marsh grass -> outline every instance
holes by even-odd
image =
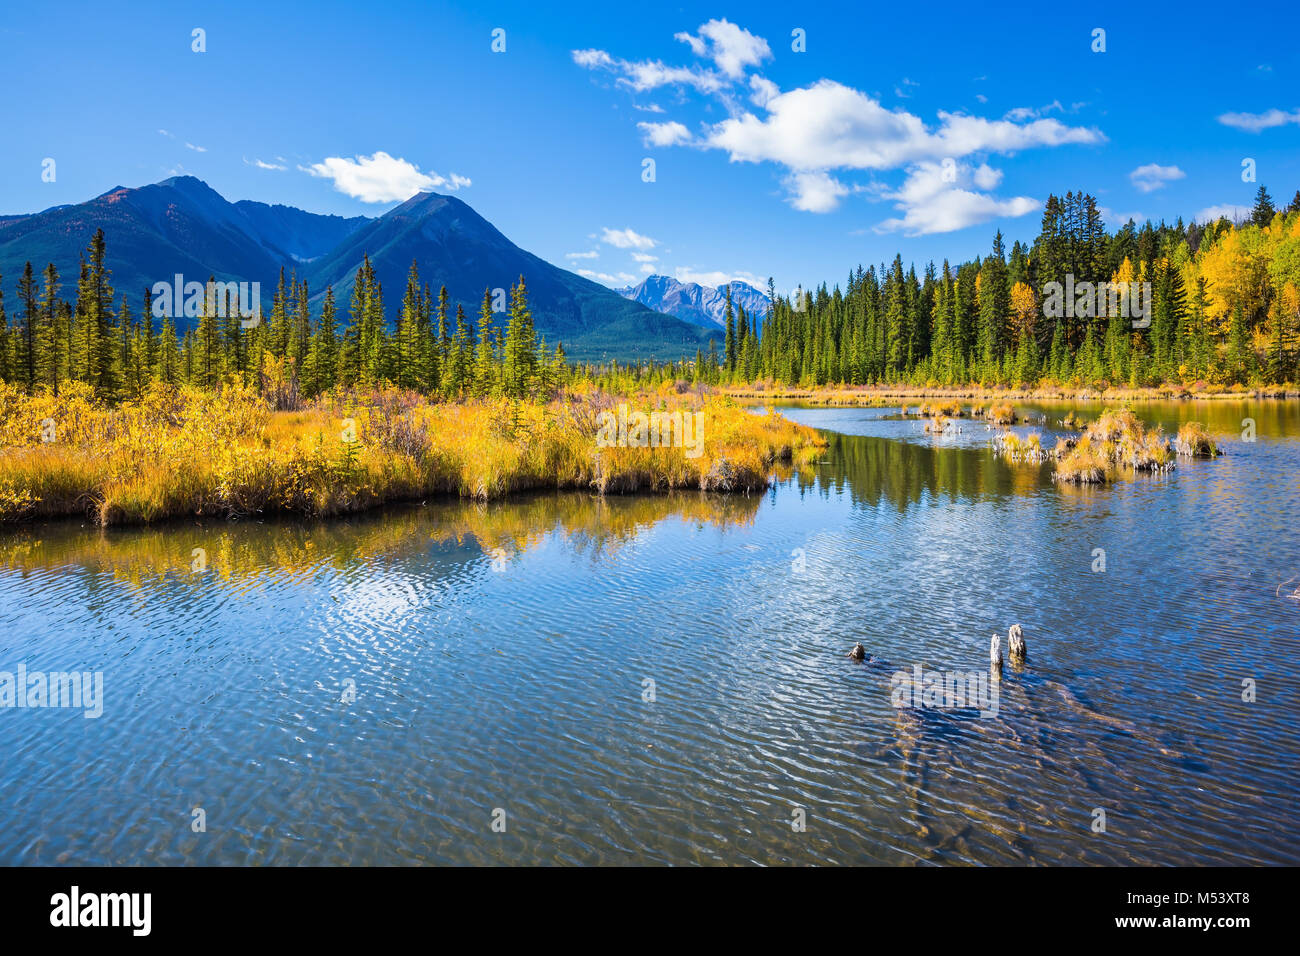
[[[1014,411],[1014,407],[1009,403],[995,403],[991,405],[985,414],[988,421],[996,425],[1013,425],[1016,421],[1016,417]]]
[[[1188,422],[1181,425],[1174,442],[1174,449],[1178,455],[1189,457],[1215,458],[1219,455],[1220,451],[1216,442],[1202,423],[1196,422]]]
[[[1014,461],[1029,462],[1040,462],[1052,457],[1052,453],[1043,448],[1040,433],[1032,432],[1022,436],[1008,429],[994,439],[995,450],[1000,454]]]
[[[1097,420],[1085,427],[1082,435],[1075,442],[1058,441],[1055,451],[1058,463],[1053,477],[1058,481],[1088,484],[1110,481],[1114,469],[1126,468],[1136,472],[1161,472],[1173,467],[1174,453],[1160,428],[1147,428],[1129,407],[1105,409]]]
[[[388,390],[339,392],[311,405],[276,409],[253,390],[229,387],[215,393],[155,384],[140,401],[112,407],[96,404],[86,389],[73,386],[57,396],[28,395],[0,384],[0,520],[15,521],[86,514],[98,525],[137,524],[177,517],[236,517],[273,513],[325,516],[361,511],[384,503],[447,495],[485,501],[528,490],[569,489],[614,493],[684,489],[746,493],[766,488],[776,463],[814,458],[826,444],[814,430],[791,422],[774,411],[758,416],[727,398],[681,394],[671,386],[619,399],[638,409],[703,413],[701,454],[692,458],[684,448],[596,447],[596,422],[617,400],[592,388],[563,391],[551,402],[477,401],[431,405],[415,394]],[[54,441],[44,441],[47,421],[54,421]],[[296,405],[284,396],[273,396],[276,405]]]

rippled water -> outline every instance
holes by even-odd
[[[544,496],[485,508],[450,502],[324,525],[243,523],[100,532],[73,523],[0,534],[0,669],[103,671],[106,701],[98,720],[64,709],[0,709],[0,863],[830,863],[1300,863],[1298,645],[1300,414],[1294,404],[1142,407],[1165,427],[1196,417],[1230,439],[1226,458],[1182,463],[1171,475],[1082,490],[1055,486],[1048,467],[1011,465],[993,457],[982,424],[936,440],[889,409],[787,409],[791,416],[829,431],[824,460],[753,498]],[[1029,648],[1027,668],[1002,673],[996,717],[974,709],[895,709],[890,698],[895,671],[987,672],[989,634],[1022,623]],[[874,657],[860,665],[845,655],[858,640]],[[1257,441],[1241,442],[1241,418],[1256,419]],[[206,551],[207,570],[191,571],[195,547]],[[1256,700],[1243,702],[1243,680],[1255,681]],[[1066,406],[1040,408],[1054,422]]]

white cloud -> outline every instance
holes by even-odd
[[[1016,122],[1022,122],[1026,120],[1039,118],[1053,111],[1059,111],[1064,112],[1064,108],[1058,99],[1042,107],[1021,107],[1012,109],[1004,115],[1004,119]]]
[[[1218,220],[1220,218],[1226,218],[1235,223],[1251,219],[1253,210],[1249,207],[1232,204],[1220,204],[1203,209],[1196,215],[1195,220],[1199,223],[1206,223]]]
[[[1137,223],[1143,223],[1147,217],[1139,211],[1125,212],[1118,212],[1106,206],[1099,206],[1098,211],[1105,223],[1115,229],[1122,228],[1131,220]]]
[[[793,172],[782,181],[790,194],[787,200],[795,208],[802,211],[822,213],[831,211],[838,207],[841,198],[849,193],[850,189],[823,170]]]
[[[752,92],[750,99],[757,106],[764,107],[780,93],[779,88],[775,83],[759,75],[753,75],[750,80],[750,85]]]
[[[597,249],[584,252],[578,252],[566,253],[566,258],[572,260],[586,260],[599,258],[600,253]]]
[[[1152,163],[1135,168],[1129,175],[1133,185],[1143,193],[1148,193],[1162,188],[1169,182],[1185,178],[1186,173],[1176,166],[1162,166]]]
[[[243,160],[245,164],[258,168],[268,170],[278,170],[282,171],[288,168],[284,165],[266,162],[256,157],[251,163],[246,157]]]
[[[884,198],[893,200],[903,216],[882,221],[874,230],[879,233],[902,231],[907,237],[949,232],[980,224],[996,218],[1021,216],[1039,209],[1042,203],[1029,197],[1002,199],[976,190],[993,188],[1000,180],[1002,174],[985,166],[973,168],[966,166],[949,167],[947,177],[943,164],[927,161],[918,164],[910,170],[904,183],[897,191],[884,193]]]
[[[652,263],[658,261],[658,256],[637,252],[632,254],[632,258],[637,262],[642,263]]]
[[[158,129],[158,133],[168,138],[174,139],[175,135],[167,130],[165,129]]]
[[[688,44],[696,56],[711,59],[723,74],[733,79],[739,79],[747,66],[759,66],[763,61],[773,56],[766,40],[724,19],[713,19],[702,25],[698,37],[685,32],[676,33],[674,38]]]
[[[674,270],[674,278],[683,283],[689,283],[693,282],[708,287],[719,288],[736,281],[740,281],[757,288],[763,288],[766,280],[760,279],[752,273],[744,271],[729,272],[721,271],[710,271],[706,272],[698,271],[690,267],[680,267]]]
[[[982,104],[986,104],[988,101],[988,97],[983,94],[976,94],[975,96],[976,100]]]
[[[635,282],[637,277],[631,273],[621,272],[615,275],[584,269],[578,269],[577,273],[586,278],[608,285],[629,285]]]
[[[1038,108],[1017,108],[999,120],[940,110],[931,124],[904,109],[885,109],[877,97],[829,79],[783,92],[774,82],[754,72],[745,83],[746,70],[772,57],[766,41],[725,20],[710,20],[695,33],[676,34],[697,56],[711,60],[716,68],[670,66],[660,61],[626,61],[601,50],[573,50],[575,64],[617,74],[617,83],[638,91],[673,85],[712,98],[726,110],[726,117],[693,137],[681,122],[637,123],[648,144],[659,146],[683,145],[724,152],[732,162],[772,163],[784,168],[782,182],[795,209],[823,213],[837,208],[845,195],[865,188],[845,178],[845,171],[906,170],[910,177],[921,164],[993,153],[1008,155],[1025,149],[1106,143],[1107,137],[1095,127],[1070,126],[1044,114],[1065,111],[1058,100]],[[916,224],[927,229],[949,221],[977,220],[978,215],[1018,215],[1030,198],[1003,200],[977,194],[996,188],[1003,174],[981,165],[967,175],[975,191],[933,200],[951,211],[932,222]],[[736,87],[743,84],[749,90],[748,107]],[[918,84],[904,77],[899,94]]]
[[[1025,125],[940,111],[938,128],[932,132],[919,117],[901,110],[887,110],[871,96],[825,78],[812,86],[779,94],[766,104],[767,117],[762,119],[749,112],[714,125],[707,138],[707,146],[727,151],[732,161],[773,161],[794,169],[893,169],[915,161],[948,157],[960,158],[978,151],[1008,153],[1028,148],[1105,142],[1105,136],[1099,130],[1067,126],[1054,119],[1040,119]]]
[[[662,114],[665,109],[656,103],[651,103],[646,105],[633,104],[634,108],[639,111],[657,114]]]
[[[191,143],[187,142],[184,145],[188,148],[194,151],[202,153],[208,150],[204,147],[195,145]]]
[[[1249,132],[1258,133],[1266,129],[1293,123],[1300,124],[1300,110],[1289,112],[1278,109],[1271,109],[1262,113],[1256,114],[1240,112],[1232,112],[1221,114],[1217,119],[1221,124]]]
[[[336,190],[364,202],[377,203],[405,200],[419,192],[442,188],[452,191],[472,184],[468,178],[452,173],[447,177],[434,173],[422,173],[418,167],[402,158],[394,158],[385,152],[378,151],[369,157],[359,155],[353,159],[330,157],[309,167],[301,167],[314,176],[333,180]]]
[[[643,131],[646,145],[663,147],[690,142],[692,137],[686,127],[679,122],[672,121],[660,123],[638,122],[637,127]]]
[[[661,61],[642,61],[636,62],[615,58],[601,50],[590,49],[573,51],[572,56],[576,64],[588,69],[597,69],[620,74],[616,83],[639,93],[670,85],[689,86],[702,93],[716,93],[727,85],[726,79],[715,71],[689,67],[669,67]]]
[[[1003,177],[1003,171],[993,169],[985,164],[981,164],[972,171],[972,179],[975,186],[981,190],[988,191],[996,188],[1000,183]]]
[[[601,241],[620,249],[635,249],[643,251],[651,249],[657,245],[657,241],[651,238],[637,233],[631,229],[616,230],[603,227]]]

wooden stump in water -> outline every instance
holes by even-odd
[[[1016,665],[1023,665],[1026,655],[1026,647],[1021,626],[1014,623],[1009,629],[1008,640],[1008,651],[1011,662]]]
[[[993,668],[1000,671],[1003,661],[1000,644],[1000,637],[996,632],[992,636],[990,654],[990,663]]]

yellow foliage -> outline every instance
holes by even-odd
[[[237,516],[280,511],[309,515],[347,514],[388,501],[415,500],[437,493],[487,500],[527,489],[593,489],[597,492],[684,489],[749,493],[767,486],[775,463],[812,455],[826,444],[815,431],[776,414],[754,415],[729,399],[682,394],[673,382],[664,387],[624,399],[632,410],[699,415],[699,444],[670,443],[657,447],[597,447],[601,413],[615,412],[618,400],[588,387],[567,391],[551,404],[512,404],[503,400],[432,405],[409,393],[383,391],[327,397],[303,410],[274,412],[255,391],[232,385],[215,392],[154,384],[136,401],[112,408],[95,404],[84,387],[71,386],[58,396],[26,395],[0,383],[0,521],[88,513],[98,524],[137,523],[179,516]]]

